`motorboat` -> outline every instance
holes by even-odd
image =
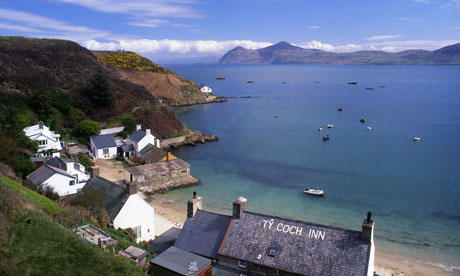
[[[367,122],[366,121],[366,119],[362,118],[360,118],[360,122],[363,123]]]
[[[306,194],[317,196],[324,196],[324,191],[322,190],[318,190],[307,188],[304,191],[305,195]]]
[[[328,124],[327,127],[329,128],[333,128],[334,126],[334,124]]]
[[[419,137],[415,137],[414,136],[413,141],[419,141],[422,139]]]
[[[348,82],[348,84],[353,85],[355,85],[359,82],[355,81],[350,81],[352,82]]]
[[[317,131],[323,131],[323,128],[321,127],[317,129],[319,130]]]
[[[367,129],[370,130],[373,128],[369,126],[368,125]]]
[[[224,80],[227,78],[223,77],[216,77],[216,80]]]
[[[247,83],[254,83],[254,81],[250,80],[248,80]]]
[[[279,118],[279,115],[278,114],[274,114],[274,118]]]
[[[342,108],[338,108],[337,111],[342,112],[344,110]]]
[[[326,141],[330,139],[331,138],[330,135],[326,134],[327,135],[324,135],[322,139],[324,140],[322,141]]]
[[[374,90],[374,88],[372,87],[367,87],[366,90]]]
[[[282,84],[286,84],[288,83],[283,81]]]

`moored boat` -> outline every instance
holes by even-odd
[[[334,126],[334,124],[328,124],[327,127],[329,128],[333,128]]]
[[[274,118],[279,118],[279,115],[278,114],[274,114]]]
[[[367,129],[370,130],[373,128],[369,126],[368,125]]]
[[[366,119],[362,118],[360,118],[360,122],[363,123],[367,122],[366,121]]]
[[[338,108],[337,111],[342,112],[344,110],[342,108]]]
[[[247,83],[254,83],[254,81],[250,80],[248,80]]]
[[[414,136],[413,141],[419,141],[422,139],[419,137],[415,137]]]
[[[318,190],[307,188],[304,191],[305,195],[306,194],[317,196],[324,196],[324,191],[322,190]]]
[[[367,87],[366,90],[374,90],[374,88],[372,87]]]
[[[223,77],[216,77],[216,80],[224,80],[227,78]]]
[[[322,141],[326,141],[330,139],[331,138],[330,135],[326,134],[327,135],[324,135],[322,139],[324,140]]]
[[[348,84],[353,85],[355,85],[359,82],[355,81],[350,81],[352,82],[348,82]]]
[[[323,131],[323,128],[321,127],[317,129],[319,130],[317,131]]]

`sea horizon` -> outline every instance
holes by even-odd
[[[232,98],[226,103],[192,106],[175,109],[189,128],[219,136],[219,142],[174,150],[174,154],[191,164],[192,174],[202,181],[199,185],[170,192],[171,197],[185,201],[195,189],[203,196],[205,209],[227,213],[231,213],[231,202],[240,196],[248,197],[248,210],[359,231],[368,210],[374,213],[376,247],[404,255],[429,259],[458,269],[460,256],[460,226],[458,197],[460,188],[458,183],[459,151],[454,141],[460,138],[459,110],[460,97],[455,91],[460,82],[456,77],[460,69],[456,67],[298,65],[171,65],[168,69],[195,82],[210,85],[217,96],[253,96],[258,98]],[[302,193],[306,186],[325,190],[325,198],[308,197]],[[330,141],[321,141],[324,133],[332,135]],[[225,76],[227,80],[216,80],[216,76]],[[327,129],[327,123],[334,123],[334,128]],[[349,81],[357,81],[358,85],[348,85]],[[361,117],[366,118],[366,123],[358,122]],[[421,137],[421,141],[414,142],[413,137]],[[324,127],[324,132],[318,132],[318,127]]]

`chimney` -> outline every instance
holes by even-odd
[[[41,121],[39,121],[39,129],[43,129],[43,122]]]
[[[146,130],[146,135],[151,135],[151,130],[149,129]]]
[[[160,139],[155,139],[156,145],[157,148],[161,148],[160,145]]]
[[[99,176],[99,167],[91,167],[90,170],[90,178],[94,178],[95,176]]]
[[[190,218],[194,218],[195,214],[198,209],[202,209],[202,198],[197,196],[196,192],[194,190],[193,194],[193,198],[187,202],[187,217]]]
[[[372,243],[373,242],[374,228],[374,221],[371,219],[372,213],[370,212],[367,213],[367,218],[363,221],[362,228],[362,240],[368,243]]]
[[[141,130],[141,124],[137,124],[136,127],[136,131]]]
[[[247,203],[247,199],[243,197],[239,197],[238,199],[233,202],[233,217],[238,219],[242,217],[244,211],[245,211]]]
[[[127,183],[126,188],[127,186],[127,190],[129,194],[130,195],[137,194],[137,184],[135,183]]]

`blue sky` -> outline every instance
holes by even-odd
[[[432,50],[448,45],[460,42],[460,0],[357,0],[193,0],[22,0],[8,1],[0,0],[0,35],[18,35],[32,37],[59,38],[72,40],[90,49],[99,50],[107,49],[111,50],[122,49],[135,51],[154,60],[163,60],[185,58],[203,58],[211,56],[219,57],[233,47],[240,46],[252,49],[270,45],[279,41],[286,41],[305,48],[315,48],[329,51],[346,52],[361,50],[382,50],[394,52],[414,48]]]

